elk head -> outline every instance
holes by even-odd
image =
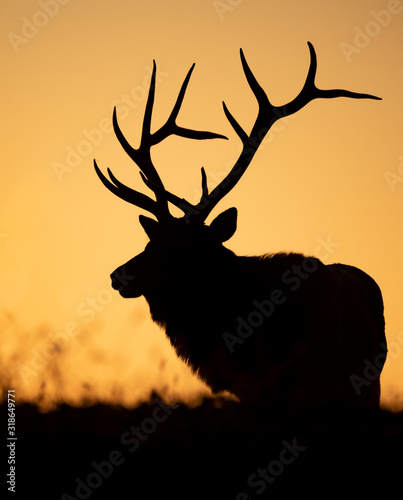
[[[209,193],[205,170],[201,168],[202,182],[202,195],[199,203],[194,205],[166,190],[152,161],[150,152],[152,147],[172,135],[199,140],[219,138],[228,139],[223,135],[205,131],[199,131],[178,126],[176,121],[194,67],[194,63],[186,76],[173,109],[165,124],[157,131],[151,133],[151,119],[155,94],[156,66],[154,62],[139,148],[135,149],[128,143],[118,124],[115,107],[113,115],[113,125],[115,133],[124,150],[139,167],[142,180],[153,193],[155,199],[122,184],[108,168],[109,180],[101,171],[94,160],[95,169],[103,184],[118,197],[153,214],[157,220],[140,215],[140,222],[150,240],[145,250],[112,273],[112,286],[119,291],[123,297],[136,297],[153,293],[161,287],[168,287],[176,278],[178,269],[191,272],[203,261],[212,261],[231,252],[221,245],[234,234],[236,228],[237,210],[232,208],[220,214],[209,226],[205,225],[205,220],[216,205],[237,183],[245,172],[258,148],[271,126],[279,119],[297,112],[312,100],[320,98],[334,98],[338,97],[380,99],[375,96],[338,89],[324,90],[316,88],[315,81],[317,63],[315,50],[309,41],[310,65],[304,86],[296,98],[287,104],[279,106],[271,104],[266,94],[253,75],[241,49],[240,54],[243,68],[247,81],[257,100],[259,109],[255,123],[248,135],[223,103],[224,113],[242,142],[242,152],[228,175]],[[169,212],[168,202],[177,207],[185,214],[178,219]]]

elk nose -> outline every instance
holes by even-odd
[[[114,271],[110,276],[111,278],[111,284],[113,289],[118,290],[121,286],[121,284],[118,278],[115,273]]]
[[[129,286],[129,285],[135,278],[135,276],[127,273],[127,269],[123,266],[122,266],[118,268],[111,274],[111,283],[113,288],[120,291],[125,288]]]

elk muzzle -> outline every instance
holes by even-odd
[[[121,266],[114,271],[111,275],[111,280],[112,288],[119,291],[122,297],[127,298],[135,298],[141,296],[143,292],[139,291],[138,280],[132,268],[133,267],[128,265],[130,261],[129,262]]]

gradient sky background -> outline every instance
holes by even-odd
[[[116,198],[103,187],[91,166],[94,157],[102,168],[111,167],[118,178],[137,189],[144,189],[137,169],[125,155],[111,129],[112,108],[117,105],[122,129],[133,144],[137,146],[153,59],[157,61],[158,74],[153,129],[165,122],[184,77],[193,62],[197,63],[177,122],[184,126],[226,134],[230,141],[193,141],[173,137],[153,149],[153,159],[168,189],[194,202],[200,195],[200,166],[206,169],[211,190],[237,158],[240,144],[222,110],[222,99],[245,129],[251,126],[258,110],[241,68],[239,48],[243,49],[254,74],[275,105],[293,100],[304,82],[309,64],[308,40],[315,44],[318,60],[317,85],[323,88],[341,88],[378,95],[383,101],[340,99],[315,101],[289,119],[277,122],[239,185],[222,201],[209,220],[231,205],[239,209],[238,232],[226,245],[237,253],[251,255],[284,250],[316,255],[326,263],[341,262],[361,267],[375,279],[383,290],[388,340],[393,350],[382,378],[384,403],[403,401],[403,261],[403,156],[402,133],[403,109],[403,1],[278,1],[256,0],[193,1],[65,0],[62,5],[53,0],[1,2],[2,113],[0,255],[0,362],[3,388],[17,388],[17,397],[47,403],[58,400],[79,404],[83,399],[131,403],[147,397],[152,388],[187,401],[209,390],[177,360],[162,331],[151,321],[145,299],[125,300],[110,288],[109,273],[144,248],[147,238],[137,221],[140,210]],[[54,339],[59,338],[60,351],[54,349]]]

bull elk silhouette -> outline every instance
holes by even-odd
[[[103,184],[118,197],[153,214],[157,220],[140,215],[139,220],[150,240],[145,250],[111,273],[113,287],[124,297],[146,297],[153,320],[163,327],[178,356],[190,365],[193,371],[215,391],[228,390],[245,403],[263,403],[272,407],[292,410],[307,409],[334,403],[350,407],[369,408],[379,406],[380,388],[379,377],[386,354],[382,295],[375,281],[363,271],[351,266],[340,264],[325,265],[318,259],[295,253],[281,253],[259,256],[238,256],[222,245],[234,234],[237,224],[237,209],[232,207],[219,215],[207,226],[205,220],[216,205],[240,180],[269,129],[279,119],[297,112],[312,100],[342,97],[358,99],[380,99],[375,96],[338,89],[322,90],[315,85],[317,62],[313,45],[309,41],[310,65],[304,86],[296,98],[282,106],[273,106],[251,71],[241,50],[241,61],[247,81],[257,100],[259,110],[250,134],[245,131],[223,103],[225,115],[242,142],[242,152],[229,173],[213,190],[209,192],[205,170],[201,169],[201,200],[194,205],[166,190],[151,158],[151,148],[171,135],[200,140],[227,137],[215,133],[184,128],[176,123],[194,65],[187,74],[169,118],[156,132],[150,132],[155,90],[156,66],[154,62],[139,148],[133,148],[122,134],[114,108],[113,119],[114,131],[124,150],[139,167],[142,180],[155,196],[155,200],[122,184],[108,168],[109,180],[101,171],[94,160],[95,169]],[[372,362],[376,359],[380,371],[368,380],[365,361]],[[170,215],[168,202],[185,213],[179,218]]]

